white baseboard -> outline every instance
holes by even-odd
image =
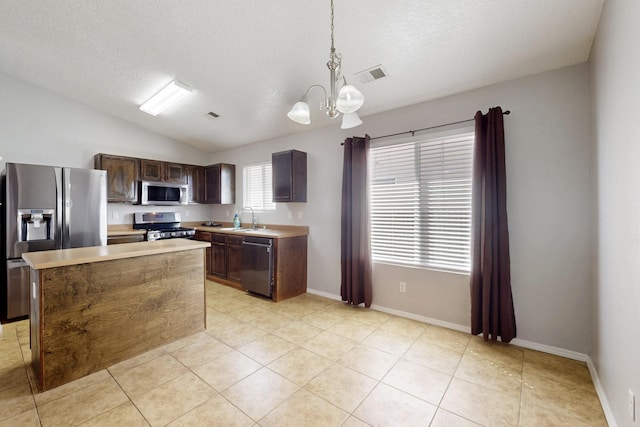
[[[443,327],[446,328],[459,331],[466,333],[470,333],[470,327],[440,320],[407,312],[378,305],[372,304],[371,308],[375,310],[405,318],[418,321],[425,323]]]
[[[333,294],[309,288],[307,288],[307,293],[308,293],[324,297],[330,299],[338,301],[342,301],[341,297],[338,295]]]
[[[597,370],[590,357],[587,356],[587,365],[591,375],[594,386],[602,407],[607,422],[609,427],[617,427],[618,425],[614,416],[614,413],[610,405],[603,387],[601,382],[600,382]]]
[[[587,354],[582,353],[553,346],[551,346],[534,342],[517,338],[514,338],[510,343],[517,346],[529,349],[543,352],[567,358],[583,362],[587,362],[589,358]]]
[[[586,362],[606,419],[609,427],[617,427],[617,424],[605,392],[599,379],[598,373],[590,357],[586,354],[562,348],[547,345],[516,338],[510,342],[514,345],[555,355],[579,361]],[[463,332],[470,333],[470,327],[427,317],[399,310],[373,304],[371,308],[375,310],[422,322]],[[312,289],[307,289],[307,292],[313,294],[337,301],[342,301],[341,296]]]

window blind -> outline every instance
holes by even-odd
[[[272,190],[272,169],[270,161],[262,163],[245,166],[243,170],[244,178],[244,206],[250,206],[256,210],[275,210],[276,207],[273,201]]]
[[[429,139],[372,148],[370,152],[371,176],[370,187],[372,256],[374,260],[429,268],[469,272],[470,266],[471,199],[472,162],[474,134],[467,133],[443,138]]]

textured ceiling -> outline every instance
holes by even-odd
[[[0,4],[0,71],[204,150],[213,151],[328,125],[340,126],[314,107],[321,102],[321,91],[311,92],[312,125],[304,126],[289,121],[285,114],[311,84],[329,85],[327,65],[330,44],[328,0],[223,1],[219,0],[110,0],[106,1],[64,0],[3,0]],[[581,62],[587,61],[604,0],[335,0],[335,47],[343,56],[343,75],[365,95],[365,105],[359,112],[366,126],[367,115]],[[140,111],[137,106],[175,77],[194,89],[194,96],[154,118]],[[367,84],[359,83],[353,74],[381,63],[389,76]],[[210,110],[220,115],[216,120],[206,115]]]

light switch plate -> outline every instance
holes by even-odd
[[[632,421],[635,421],[635,396],[632,390],[630,388],[628,391],[628,411]]]

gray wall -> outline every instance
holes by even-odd
[[[309,252],[309,288],[337,297],[340,287],[340,202],[342,163],[341,141],[352,134],[376,136],[472,118],[477,110],[499,105],[513,113],[505,118],[507,148],[508,212],[510,222],[513,290],[519,339],[584,353],[589,349],[589,262],[591,231],[589,217],[590,198],[589,77],[588,65],[582,64],[500,84],[445,98],[363,118],[364,125],[349,132],[341,130],[338,123],[328,127],[212,154],[209,160],[235,163],[238,168],[238,205],[230,207],[213,207],[214,218],[229,220],[234,211],[242,207],[242,166],[269,159],[272,152],[295,148],[308,152],[308,204],[279,204],[276,213],[258,213],[259,222],[305,224],[310,225]],[[374,289],[373,304],[451,326],[464,328],[469,325],[469,301],[468,276],[380,264],[374,265]],[[407,281],[407,294],[399,293],[399,281]]]
[[[638,117],[640,110],[640,58],[638,54],[640,1],[606,0],[592,54],[593,128],[596,174],[597,214],[593,224],[597,234],[597,251],[594,252],[592,346],[590,354],[618,425],[623,426],[640,425],[640,413],[633,423],[627,411],[627,390],[632,389],[636,396],[636,411],[640,411],[640,311],[640,171],[640,127]]]

